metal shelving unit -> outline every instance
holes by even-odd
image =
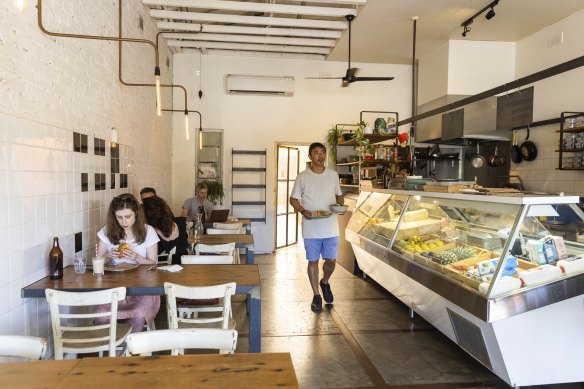
[[[238,217],[249,219],[253,222],[259,222],[266,223],[267,212],[266,185],[266,162],[267,150],[238,150],[232,149],[232,213]],[[235,212],[236,208],[242,208],[245,207],[263,207],[263,217],[258,217],[261,211],[257,212],[253,211],[248,214]],[[258,164],[255,166],[249,166],[253,164]]]

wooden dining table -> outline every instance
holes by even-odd
[[[253,235],[243,234],[216,234],[210,235],[206,234],[198,238],[193,235],[188,238],[188,243],[193,244],[199,243],[212,245],[215,244],[220,244],[235,243],[235,248],[242,248],[246,249],[246,264],[254,264],[254,242]]]
[[[25,389],[40,388],[76,389],[131,388],[240,388],[244,387],[255,388],[299,388],[290,353],[236,353],[234,354],[193,354],[172,356],[166,355],[101,358],[94,357],[66,360],[51,360],[0,364],[0,387]]]
[[[228,264],[230,265],[182,265],[183,270],[176,272],[168,272],[160,269],[150,270],[151,266],[143,265],[133,270],[121,272],[107,272],[101,277],[95,277],[90,270],[82,275],[75,274],[72,266],[65,267],[63,279],[51,280],[48,276],[23,288],[20,295],[24,298],[45,298],[45,289],[49,288],[58,290],[73,291],[92,291],[118,287],[126,287],[128,296],[154,295],[165,296],[164,281],[187,286],[207,286],[236,282],[236,294],[247,294],[247,308],[249,316],[249,352],[261,352],[261,290],[260,277],[258,265]]]

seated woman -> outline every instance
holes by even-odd
[[[208,188],[205,183],[198,183],[195,189],[195,197],[190,198],[186,199],[182,207],[182,212],[181,216],[186,217],[188,220],[195,221],[197,220],[197,214],[202,214],[202,222],[204,223],[209,218],[210,214],[214,207],[212,203],[207,200]]]
[[[134,261],[142,265],[154,265],[157,260],[157,244],[159,239],[153,227],[146,225],[143,213],[136,198],[131,193],[125,193],[113,198],[109,206],[106,219],[106,225],[97,233],[99,240],[97,251],[97,255],[110,260],[121,258]],[[118,304],[118,319],[129,319],[132,326],[132,332],[142,331],[145,323],[152,323],[160,307],[160,296],[129,296]],[[118,248],[123,241],[131,247],[118,252]],[[105,312],[109,307],[104,307]]]
[[[170,208],[163,198],[156,196],[144,198],[142,206],[145,214],[146,222],[154,228],[160,239],[158,246],[158,254],[168,253],[176,246],[176,251],[172,262],[180,264],[180,257],[187,252],[188,243],[187,240],[186,226],[184,218],[175,218]]]

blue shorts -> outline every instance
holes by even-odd
[[[333,260],[337,258],[339,237],[332,237],[328,238],[305,238],[304,241],[307,259],[310,261],[318,261],[322,255],[322,259],[333,259]]]

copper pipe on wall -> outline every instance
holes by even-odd
[[[201,131],[203,130],[202,123],[202,116],[200,112],[198,111],[192,110],[188,110],[185,112],[190,113],[194,113],[198,114],[199,118],[199,126],[198,130]],[[184,112],[186,111],[175,109],[164,109],[163,107],[162,111],[167,112]]]
[[[123,40],[120,39],[118,42],[119,50],[119,64],[118,69],[119,81],[124,85],[128,86],[151,87],[156,87],[156,84],[134,83],[129,83],[124,81],[122,77],[122,44]],[[184,113],[188,115],[188,101],[187,90],[182,85],[168,84],[160,84],[160,87],[171,88],[180,88],[184,91],[185,106]],[[122,37],[122,0],[119,0],[118,13],[118,24],[119,37]],[[158,49],[156,52],[156,62],[158,67],[159,60],[158,55]],[[158,40],[158,34],[157,35],[157,42]],[[168,111],[163,109],[162,111]]]
[[[187,31],[181,32],[180,33],[181,34],[191,34],[195,35],[200,33],[203,32],[203,26],[204,25],[200,24],[200,30],[198,31]],[[159,31],[156,36],[156,45],[159,46],[159,38],[161,34],[170,33],[178,33],[179,32],[169,31]]]
[[[46,34],[51,36],[71,38],[114,41],[118,41],[119,42],[124,41],[138,43],[145,43],[149,44],[154,48],[155,52],[155,59],[156,67],[159,68],[159,60],[158,45],[151,41],[145,39],[117,37],[103,36],[85,35],[77,34],[61,33],[48,31],[43,25],[42,10],[42,0],[37,0],[37,10],[38,24],[40,29]],[[121,0],[120,1],[120,8],[121,6]]]

